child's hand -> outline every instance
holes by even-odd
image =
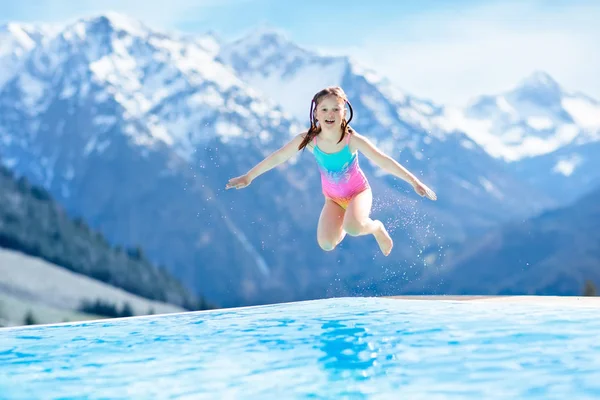
[[[233,188],[240,189],[246,187],[251,183],[252,179],[246,174],[241,176],[230,179],[226,186],[226,190],[229,189]]]
[[[429,188],[425,185],[419,181],[418,181],[413,184],[414,189],[420,196],[424,196],[434,201],[437,200],[437,196],[434,191]]]

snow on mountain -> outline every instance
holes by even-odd
[[[212,116],[196,110],[211,110],[221,107],[244,113],[246,105],[253,100],[243,93],[244,86],[234,74],[213,60],[212,47],[207,51],[201,41],[186,41],[152,31],[136,20],[112,14],[108,17],[94,18],[77,22],[63,33],[63,40],[48,52],[52,54],[72,54],[64,47],[83,52],[91,73],[91,80],[99,84],[116,99],[125,110],[125,116],[136,118],[146,118],[152,137],[179,148],[183,154],[189,155],[191,142],[202,137],[190,138],[190,133]],[[240,135],[240,126],[217,125],[216,133],[223,135]],[[253,111],[263,117],[267,117],[265,107],[256,107]]]
[[[232,66],[236,73],[251,86],[256,88],[283,106],[286,111],[297,118],[305,121],[309,113],[310,100],[313,94],[321,88],[333,84],[337,84],[346,67],[343,59],[331,57],[322,58],[299,47],[288,40],[283,33],[274,30],[261,28],[254,31],[249,35],[239,40],[224,46],[219,54],[219,59]]]
[[[0,42],[2,45],[0,48],[0,88],[11,78],[21,65],[21,61],[25,58],[28,53],[45,39],[51,36],[59,28],[49,25],[38,25],[14,23],[9,23],[4,25],[0,25]]]
[[[597,152],[600,141],[600,102],[580,93],[570,93],[546,73],[538,71],[526,78],[512,90],[493,96],[481,96],[464,109],[446,109],[434,122],[448,130],[462,130],[494,157],[508,162],[508,168],[513,171],[533,188],[551,197],[559,204],[568,204],[592,189],[600,182]]]
[[[122,122],[124,131],[136,145],[147,146],[167,145],[176,151],[178,156],[190,160],[198,144],[205,142],[216,136],[229,140],[239,137],[247,138],[259,131],[261,140],[268,141],[270,137],[268,126],[278,125],[282,117],[281,111],[244,84],[231,70],[214,60],[216,42],[212,37],[194,38],[170,35],[152,30],[139,21],[119,14],[109,13],[97,17],[83,18],[67,25],[60,32],[41,43],[30,51],[18,72],[5,86],[0,97],[10,111],[4,118],[20,124],[29,119],[28,135],[19,140],[21,147],[27,146],[27,136],[36,137],[41,129],[51,130],[60,136],[64,134],[64,118],[56,121],[56,111],[63,112],[60,108],[51,109],[58,101],[66,105],[67,114],[71,115],[75,107],[89,104],[89,121],[81,122],[78,128],[88,125],[83,133],[85,137],[84,154],[104,152],[111,143],[109,132]],[[54,114],[54,126],[46,127],[39,125],[39,118],[46,114]],[[9,129],[5,123],[0,129],[0,139],[8,142],[17,140],[8,136]],[[77,167],[64,165],[71,176]]]
[[[487,95],[479,97],[464,109],[449,108],[435,121],[438,125],[448,130],[461,130],[465,132],[492,155],[510,162],[551,153],[569,144],[582,144],[600,140],[600,103],[582,94],[566,92],[554,79],[544,72],[536,71],[511,90],[497,95]]]

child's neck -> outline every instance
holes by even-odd
[[[321,130],[320,137],[325,140],[333,142],[337,142],[341,136],[342,133],[341,128],[333,129],[325,129],[321,128]]]

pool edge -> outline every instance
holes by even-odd
[[[385,298],[397,300],[451,301],[474,302],[515,303],[543,304],[550,305],[581,306],[600,307],[600,297],[592,296],[561,296],[521,295],[398,295],[396,296],[385,296]]]

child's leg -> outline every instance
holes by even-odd
[[[345,210],[330,199],[326,199],[319,219],[317,231],[317,240],[321,248],[326,251],[331,251],[341,242],[345,235],[345,233],[342,228]]]
[[[373,234],[380,248],[384,255],[389,255],[393,246],[393,242],[382,222],[378,220],[373,220],[369,217],[372,205],[372,193],[371,189],[367,189],[359,194],[350,201],[346,211],[343,224],[343,228],[350,236],[360,236],[369,234]]]

